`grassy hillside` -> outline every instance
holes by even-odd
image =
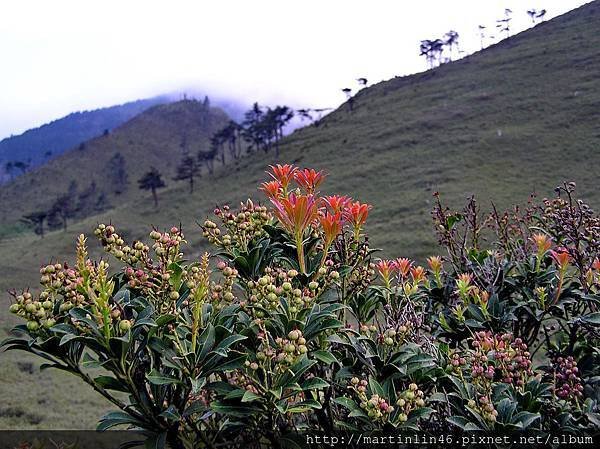
[[[554,186],[566,179],[577,181],[580,194],[596,207],[600,206],[600,194],[597,190],[600,161],[600,80],[595,76],[600,70],[600,2],[595,2],[459,61],[424,73],[383,82],[357,94],[353,113],[345,105],[325,118],[318,127],[303,128],[285,140],[281,160],[327,170],[330,174],[326,190],[350,194],[375,205],[367,226],[375,246],[385,247],[388,255],[423,257],[435,250],[429,215],[432,193],[439,190],[450,203],[457,205],[474,192],[485,208],[492,197],[499,206],[525,201],[532,190],[543,196],[551,194]],[[172,183],[161,195],[160,209],[154,210],[149,194],[119,203],[116,208],[72,226],[67,232],[54,232],[42,240],[30,234],[0,243],[0,289],[36,283],[38,265],[49,258],[71,258],[74,237],[81,231],[90,234],[96,221],[112,221],[129,239],[144,236],[150,224],[162,227],[181,222],[196,254],[202,250],[200,233],[194,223],[209,214],[216,202],[237,202],[250,196],[261,198],[255,187],[264,177],[264,170],[273,160],[273,154],[258,154],[222,168],[213,177],[200,179],[195,194],[187,195],[187,185]],[[15,353],[0,356],[0,427],[91,427],[107,405],[85,389],[78,389],[78,382],[50,372],[31,374],[16,362],[28,361]],[[80,165],[92,161],[83,157],[81,161],[53,165],[44,176],[64,184],[69,176],[84,178],[98,174]],[[5,218],[18,214],[8,209],[19,208],[18,198],[22,191],[27,203],[44,192],[25,183],[0,198]],[[155,157],[167,164],[173,153],[147,148],[146,135],[139,135],[133,140],[140,143],[136,164],[146,164]],[[2,313],[2,327],[5,332],[15,320]],[[98,245],[90,238],[90,246],[98,254]],[[142,129],[149,134],[155,131],[150,124]],[[67,410],[65,419],[58,409]],[[88,146],[100,144],[102,137]]]
[[[19,135],[6,138],[0,141],[0,182],[9,179],[9,174],[4,173],[4,166],[7,161],[30,161],[30,166],[35,167],[92,138],[100,135],[106,130],[111,130],[151,107],[168,101],[167,97],[155,97],[149,99],[139,100],[119,105],[88,111],[75,112],[34,129],[29,130]]]

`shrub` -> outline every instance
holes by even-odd
[[[448,254],[428,258],[426,268],[406,258],[376,260],[363,229],[371,207],[344,196],[321,196],[318,191],[324,173],[277,165],[261,188],[268,198],[269,207],[248,201],[235,211],[227,206],[215,208],[215,220],[205,220],[201,231],[217,251],[192,262],[181,251],[186,242],[181,229],[152,230],[149,242],[125,242],[112,225],[100,224],[94,233],[120,266],[111,276],[107,261],[90,261],[84,236],[79,236],[75,264],[51,264],[41,268],[41,293],[15,292],[10,310],[28,322],[13,329],[16,336],[5,341],[3,347],[31,352],[47,360],[44,366],[72,372],[120,409],[101,418],[99,430],[121,425],[143,429],[158,446],[192,447],[198,439],[206,446],[225,440],[242,443],[259,439],[279,444],[283,435],[296,431],[411,430],[430,432],[465,430],[513,430],[583,432],[598,427],[598,354],[600,267],[598,256],[600,221],[587,205],[575,199],[572,184],[562,186],[556,198],[504,213],[481,214],[473,198],[461,212],[449,211],[438,198],[433,216],[441,247]]]

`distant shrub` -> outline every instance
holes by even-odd
[[[206,220],[201,229],[218,253],[187,261],[181,249],[186,242],[181,229],[152,230],[149,242],[125,242],[113,226],[100,224],[94,233],[120,266],[112,276],[107,262],[89,260],[84,236],[79,237],[75,264],[50,264],[41,269],[42,293],[16,292],[10,310],[28,322],[13,329],[17,336],[4,341],[3,347],[31,352],[47,360],[46,366],[72,372],[121,409],[100,419],[99,430],[121,425],[147,430],[158,447],[168,442],[174,447],[209,446],[225,440],[239,444],[262,439],[277,445],[292,431],[388,431],[417,430],[433,434],[445,431],[487,430],[579,433],[598,429],[598,350],[600,282],[599,219],[584,203],[574,198],[572,185],[562,186],[557,197],[525,209],[483,216],[472,199],[461,212],[447,210],[438,199],[433,216],[444,257],[431,256],[424,267],[406,258],[376,260],[363,229],[371,207],[344,196],[321,196],[318,192],[324,173],[287,166],[272,167],[271,180],[260,186],[270,201],[269,207],[248,201],[235,211],[226,206],[215,209],[216,221]]]

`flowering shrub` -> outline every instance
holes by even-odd
[[[278,164],[260,188],[268,199],[267,206],[248,201],[235,211],[225,205],[214,210],[215,219],[203,222],[202,231],[217,253],[188,261],[181,250],[186,243],[182,229],[152,230],[149,243],[124,241],[113,225],[100,224],[94,233],[119,266],[111,272],[108,262],[89,260],[84,236],[78,238],[75,264],[53,263],[41,268],[41,293],[15,292],[10,311],[26,320],[2,346],[35,353],[49,362],[41,367],[61,369],[76,375],[120,409],[101,418],[99,430],[121,425],[144,429],[158,448],[168,441],[174,447],[210,446],[224,440],[239,443],[261,439],[277,443],[281,436],[295,431],[376,430],[404,429],[431,432],[458,430],[520,430],[581,432],[598,428],[600,292],[600,219],[582,202],[574,199],[572,184],[563,185],[557,198],[520,210],[483,216],[472,199],[461,213],[443,207],[438,197],[433,216],[441,247],[448,254],[428,258],[424,267],[407,258],[376,259],[364,230],[371,206],[343,196],[321,196],[318,189],[326,177],[322,172]]]

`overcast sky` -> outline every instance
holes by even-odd
[[[285,103],[298,107],[334,107],[344,100],[341,87],[357,88],[356,77],[368,77],[369,83],[424,70],[425,62],[418,54],[419,40],[440,37],[450,29],[459,31],[461,48],[468,53],[479,49],[478,24],[484,24],[496,36],[495,21],[503,16],[506,7],[513,10],[512,28],[517,32],[532,25],[526,10],[530,8],[546,9],[548,19],[584,4],[586,0],[456,0],[452,1],[374,0],[264,0],[156,1],[106,0],[102,1],[62,0],[20,0],[0,2],[0,139],[78,110],[92,109],[168,92],[196,89],[246,102]]]

